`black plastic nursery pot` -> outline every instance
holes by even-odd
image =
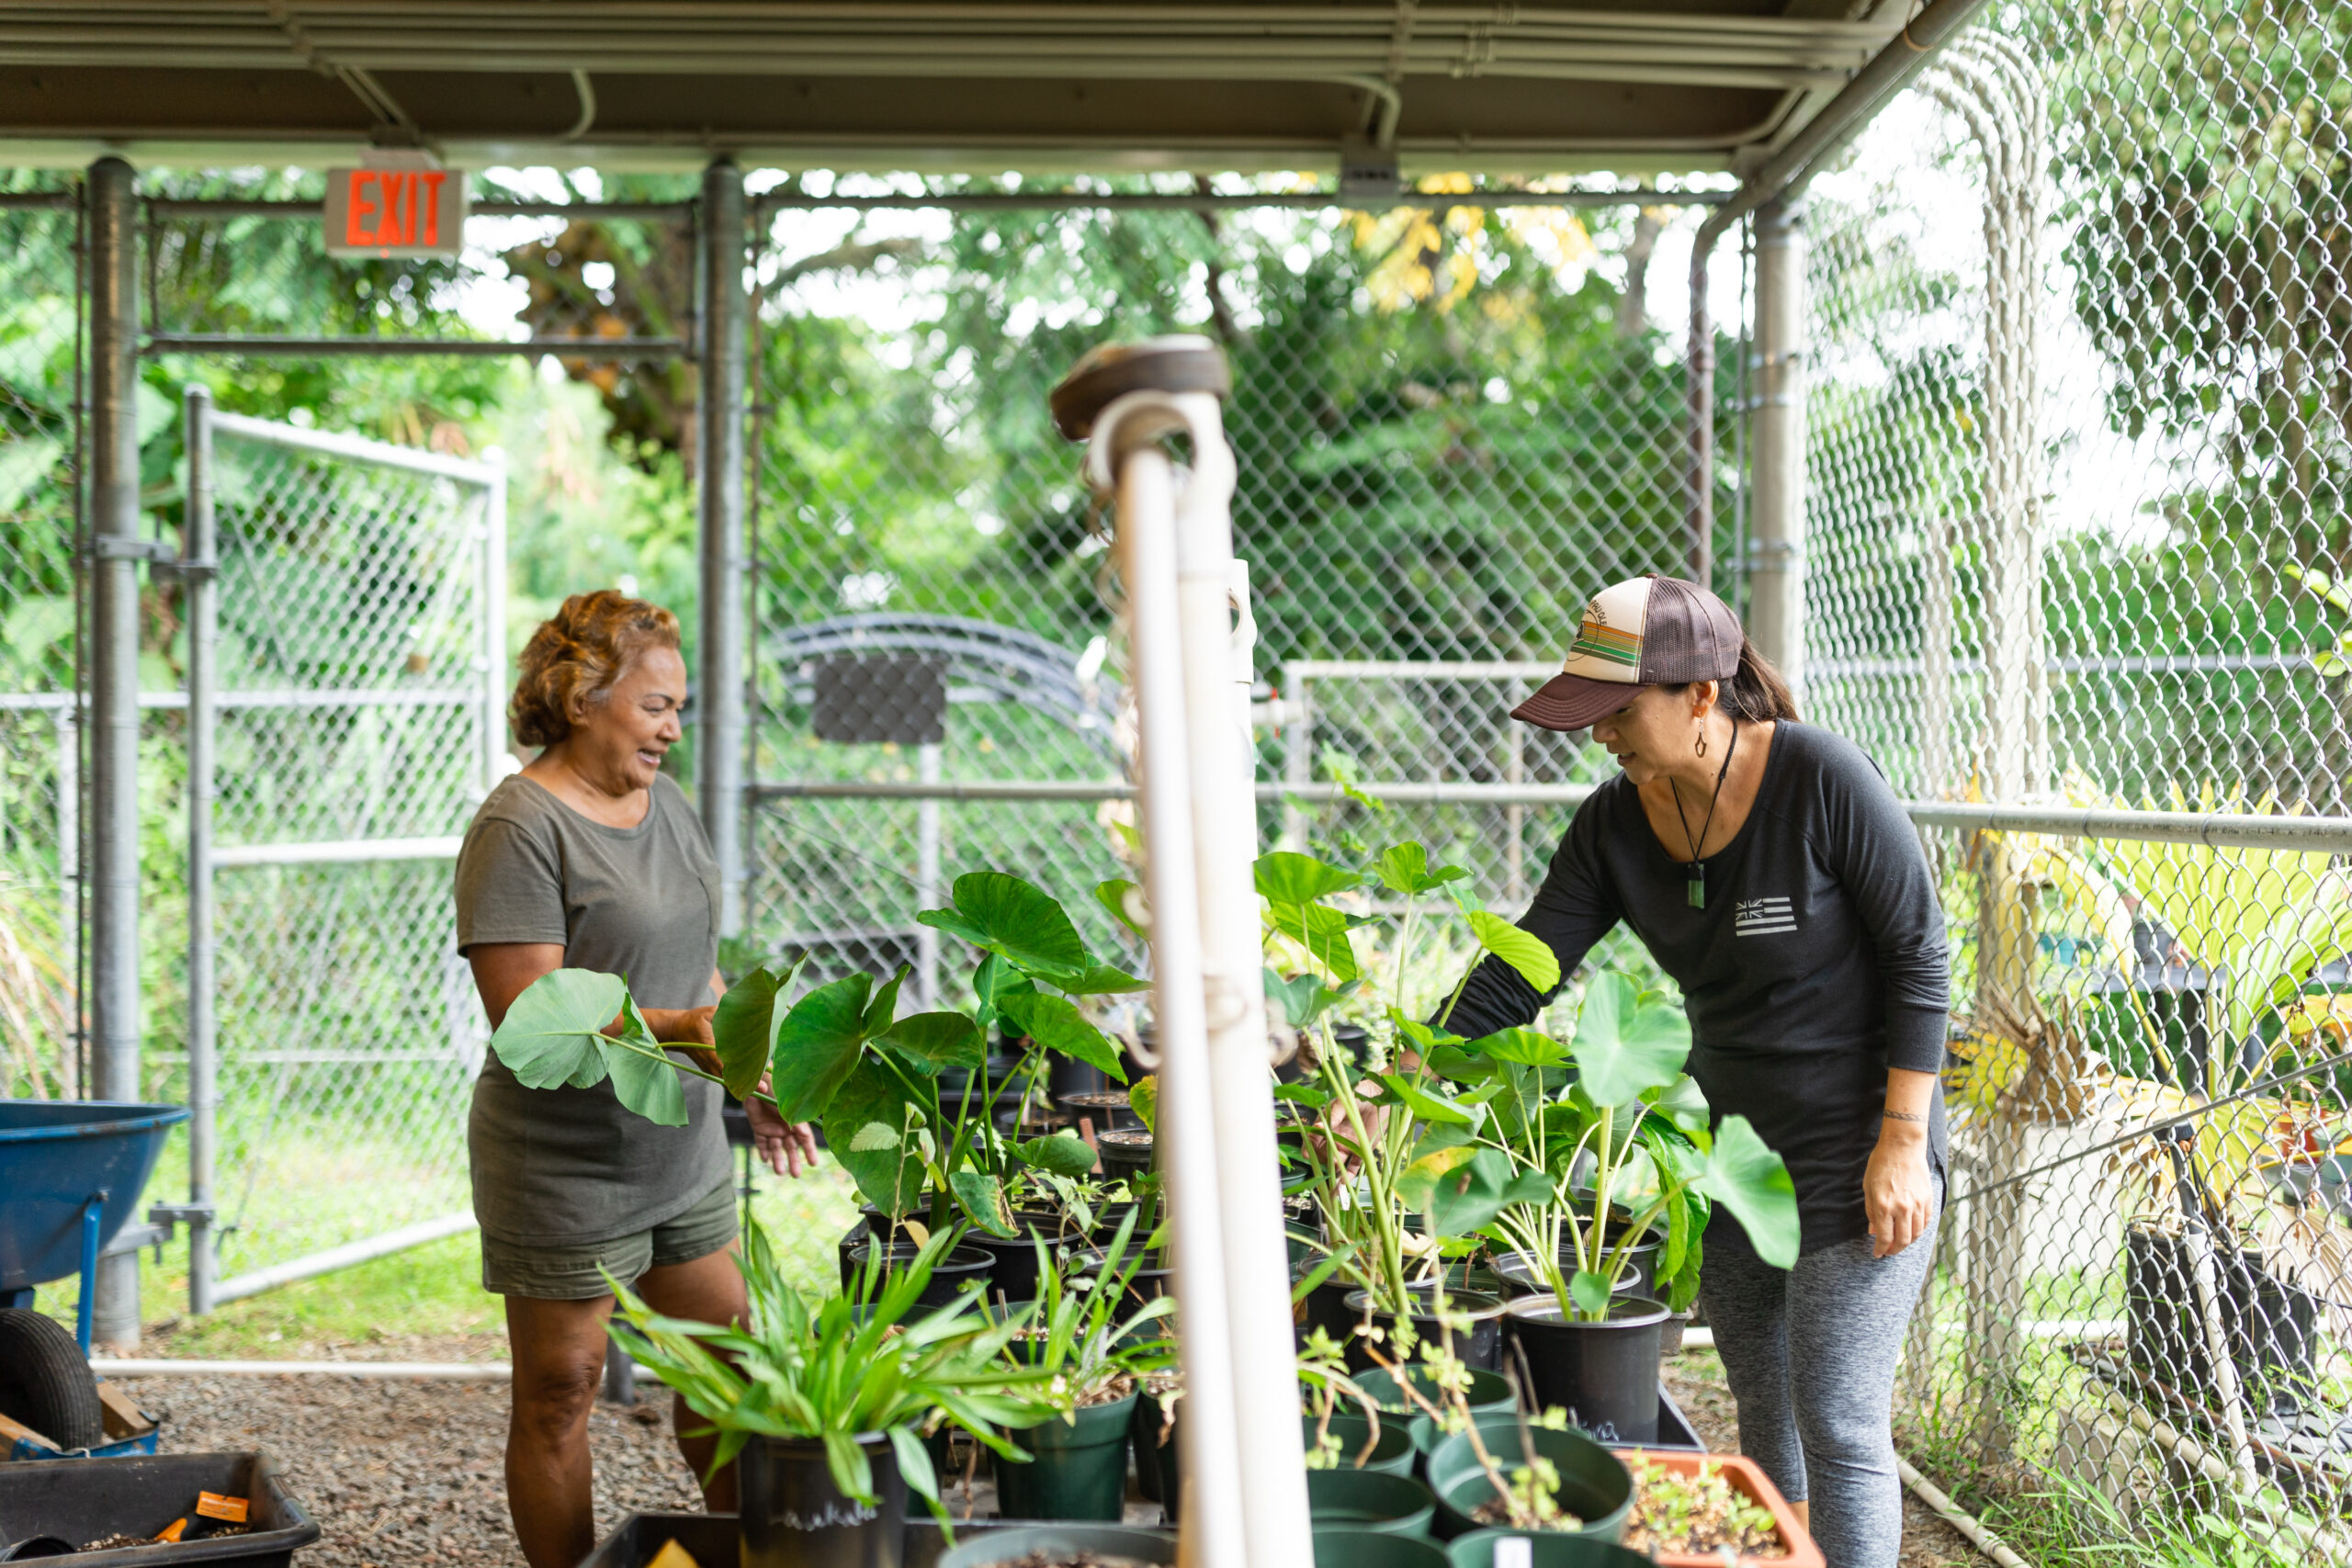
[[[1169,1518],[1176,1518],[1181,1502],[1182,1482],[1180,1437],[1177,1429],[1182,1420],[1180,1401],[1176,1416],[1168,1419],[1159,1400],[1148,1390],[1138,1394],[1129,1426],[1129,1439],[1134,1457],[1138,1490],[1146,1500],[1160,1504]]]
[[[823,1441],[753,1436],[737,1461],[741,1506],[741,1568],[900,1568],[903,1558],[907,1491],[887,1434],[861,1434],[856,1439],[871,1466],[876,1502],[864,1504],[842,1493],[832,1479]]]
[[[1098,1133],[1096,1140],[1101,1172],[1106,1179],[1125,1179],[1144,1175],[1152,1168],[1154,1139],[1151,1133],[1138,1127]]]
[[[1347,1298],[1358,1287],[1337,1272],[1294,1303],[1293,1313],[1296,1341],[1302,1348],[1311,1332],[1319,1327],[1337,1343],[1346,1344],[1357,1320],[1348,1312]],[[1293,1282],[1294,1292],[1298,1281],[1313,1270],[1321,1259],[1312,1256],[1294,1265]]]
[[[1497,1542],[1516,1540],[1527,1541],[1529,1568],[1651,1568],[1650,1557],[1615,1543],[1589,1537],[1551,1533],[1482,1529],[1451,1540],[1445,1549],[1451,1568],[1494,1568]]]
[[[1076,1410],[1071,1420],[1054,1419],[1035,1427],[1011,1430],[1011,1440],[1034,1457],[1025,1461],[995,1461],[1000,1516],[1005,1518],[1118,1521],[1123,1517],[1129,1437],[1128,1428],[1137,1396],[1132,1393],[1119,1400]]]
[[[1176,1557],[1175,1532],[1115,1526],[1052,1524],[996,1529],[967,1538],[940,1556],[935,1568],[989,1568],[1020,1563],[1039,1553],[1045,1561],[1089,1552],[1099,1558],[1152,1565],[1172,1564]]]
[[[1527,1296],[1510,1303],[1511,1330],[1526,1360],[1531,1401],[1537,1408],[1564,1407],[1574,1423],[1604,1442],[1648,1443],[1657,1437],[1659,1333],[1668,1314],[1663,1304],[1639,1297],[1613,1300],[1606,1322],[1577,1322],[1552,1295]]]
[[[124,1568],[135,1563],[158,1568],[203,1563],[208,1568],[287,1568],[296,1551],[318,1540],[322,1528],[284,1489],[268,1457],[258,1453],[215,1452],[0,1463],[0,1552],[47,1538],[73,1549],[116,1534],[151,1539],[184,1517],[201,1529],[193,1513],[200,1491],[248,1499],[248,1534],[202,1536],[168,1545],[143,1544],[98,1551],[70,1551],[75,1567]]]
[[[1139,1129],[1142,1122],[1132,1109],[1127,1090],[1123,1089],[1097,1089],[1057,1097],[1057,1106],[1069,1116],[1089,1122],[1097,1136],[1105,1131]]]
[[[1303,1438],[1311,1453],[1318,1441],[1318,1431],[1325,1431],[1339,1443],[1336,1469],[1355,1469],[1407,1476],[1412,1475],[1419,1456],[1406,1418],[1383,1419],[1375,1438],[1369,1417],[1357,1411],[1335,1411],[1324,1422],[1312,1413],[1302,1414]]]
[[[1357,1526],[1331,1525],[1316,1527],[1313,1533],[1314,1568],[1448,1568],[1444,1549],[1421,1536],[1381,1532]]]
[[[1483,1415],[1474,1418],[1480,1440],[1506,1474],[1535,1454],[1551,1461],[1559,1476],[1558,1503],[1579,1521],[1574,1529],[1549,1533],[1584,1536],[1611,1542],[1618,1540],[1633,1501],[1634,1479],[1622,1459],[1581,1432],[1523,1426],[1515,1414]],[[1494,1497],[1493,1484],[1477,1460],[1467,1432],[1444,1437],[1430,1453],[1427,1468],[1427,1482],[1437,1501],[1435,1531],[1442,1539],[1452,1539],[1482,1528],[1475,1511]]]
[[[1498,1371],[1502,1363],[1505,1303],[1499,1296],[1486,1292],[1449,1290],[1446,1293],[1449,1314],[1472,1319],[1467,1336],[1453,1334],[1453,1352],[1474,1370]],[[1369,1310],[1372,1323],[1386,1331],[1386,1354],[1395,1357],[1395,1327],[1398,1314],[1374,1309],[1370,1292],[1354,1290],[1345,1297],[1351,1332],[1346,1340],[1348,1364],[1353,1371],[1369,1371],[1376,1367],[1363,1341],[1351,1332]],[[1448,1333],[1435,1315],[1410,1314],[1417,1334],[1424,1340],[1436,1341]],[[1429,1301],[1434,1287],[1414,1286],[1408,1289],[1418,1300]]]
[[[1525,1258],[1513,1255],[1496,1258],[1491,1266],[1492,1273],[1502,1284],[1501,1293],[1507,1301],[1515,1301],[1531,1296],[1551,1294],[1551,1287],[1544,1274]],[[1629,1270],[1614,1288],[1618,1296],[1643,1295],[1643,1282],[1634,1271]],[[1573,1279],[1574,1264],[1566,1264],[1564,1270]]]
[[[1362,1373],[1355,1381],[1383,1411],[1384,1422],[1392,1416],[1405,1423],[1418,1451],[1427,1454],[1442,1438],[1435,1423],[1400,1393],[1394,1375],[1383,1369]],[[1468,1373],[1469,1384],[1464,1399],[1473,1416],[1511,1414],[1518,1406],[1512,1385],[1496,1372],[1473,1370]],[[1409,1373],[1415,1389],[1433,1403],[1443,1404],[1425,1371],[1416,1368]]]
[[[996,1258],[990,1252],[961,1244],[950,1249],[935,1262],[917,1303],[924,1306],[946,1305],[968,1286],[978,1280],[986,1291]],[[876,1290],[877,1295],[892,1276],[913,1261],[921,1249],[911,1242],[891,1244],[884,1251]],[[868,1237],[849,1247],[845,1260],[844,1290],[854,1291],[867,1266],[868,1256],[876,1244]]]
[[[2213,1274],[2218,1307],[2230,1356],[2247,1394],[2266,1415],[2290,1415],[2301,1410],[2315,1382],[2314,1354],[2321,1303],[2312,1294],[2267,1273],[2259,1249],[2215,1250]],[[2130,1360],[2140,1372],[2195,1401],[2210,1402],[2218,1396],[2213,1362],[2199,1303],[2189,1242],[2180,1235],[2135,1225],[2126,1232],[2126,1303]]]
[[[1416,1536],[1426,1534],[1434,1515],[1434,1502],[1428,1489],[1409,1476],[1366,1470],[1308,1470],[1306,1476],[1312,1520],[1315,1525],[1355,1527],[1387,1534]]]

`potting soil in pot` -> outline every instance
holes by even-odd
[[[1712,1555],[1727,1551],[1747,1556],[1778,1557],[1789,1554],[1771,1511],[1732,1485],[1717,1466],[1705,1465],[1698,1477],[1684,1477],[1657,1465],[1636,1462],[1632,1467],[1635,1496],[1622,1540],[1628,1549],[1663,1555]]]

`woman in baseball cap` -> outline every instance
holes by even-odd
[[[1689,1068],[1716,1115],[1743,1114],[1788,1164],[1803,1223],[1800,1258],[1786,1272],[1760,1261],[1736,1220],[1718,1210],[1706,1231],[1700,1297],[1738,1405],[1741,1444],[1801,1510],[1837,1568],[1893,1568],[1901,1537],[1901,1494],[1890,1429],[1893,1379],[1904,1330],[1929,1265],[1947,1155],[1940,1085],[1950,971],[1935,882],[1900,802],[1869,757],[1846,739],[1800,722],[1792,693],[1719,598],[1694,583],[1652,575],[1611,585],[1588,604],[1561,671],[1512,712],[1515,718],[1556,731],[1589,730],[1622,768],[1579,807],[1521,925],[1551,945],[1567,976],[1617,924],[1628,926],[1682,989],[1694,1039]],[[1531,1022],[1545,1001],[1512,967],[1489,958],[1468,979],[1448,1025],[1465,1039]]]

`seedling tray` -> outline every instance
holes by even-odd
[[[63,1459],[40,1463],[0,1464],[0,1544],[47,1535],[78,1544],[122,1533],[150,1539],[193,1511],[199,1491],[248,1498],[250,1533],[205,1537],[176,1544],[135,1546],[72,1556],[76,1568],[162,1568],[200,1563],[211,1568],[288,1568],[294,1551],[317,1540],[321,1528],[283,1488],[267,1457],[257,1453],[202,1453],[146,1457]]]

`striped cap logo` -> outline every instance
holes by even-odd
[[[1645,618],[1652,581],[1644,577],[1615,584],[1602,591],[1587,605],[1577,637],[1569,649],[1563,667],[1564,672],[1593,680],[1629,684],[1639,683]]]

